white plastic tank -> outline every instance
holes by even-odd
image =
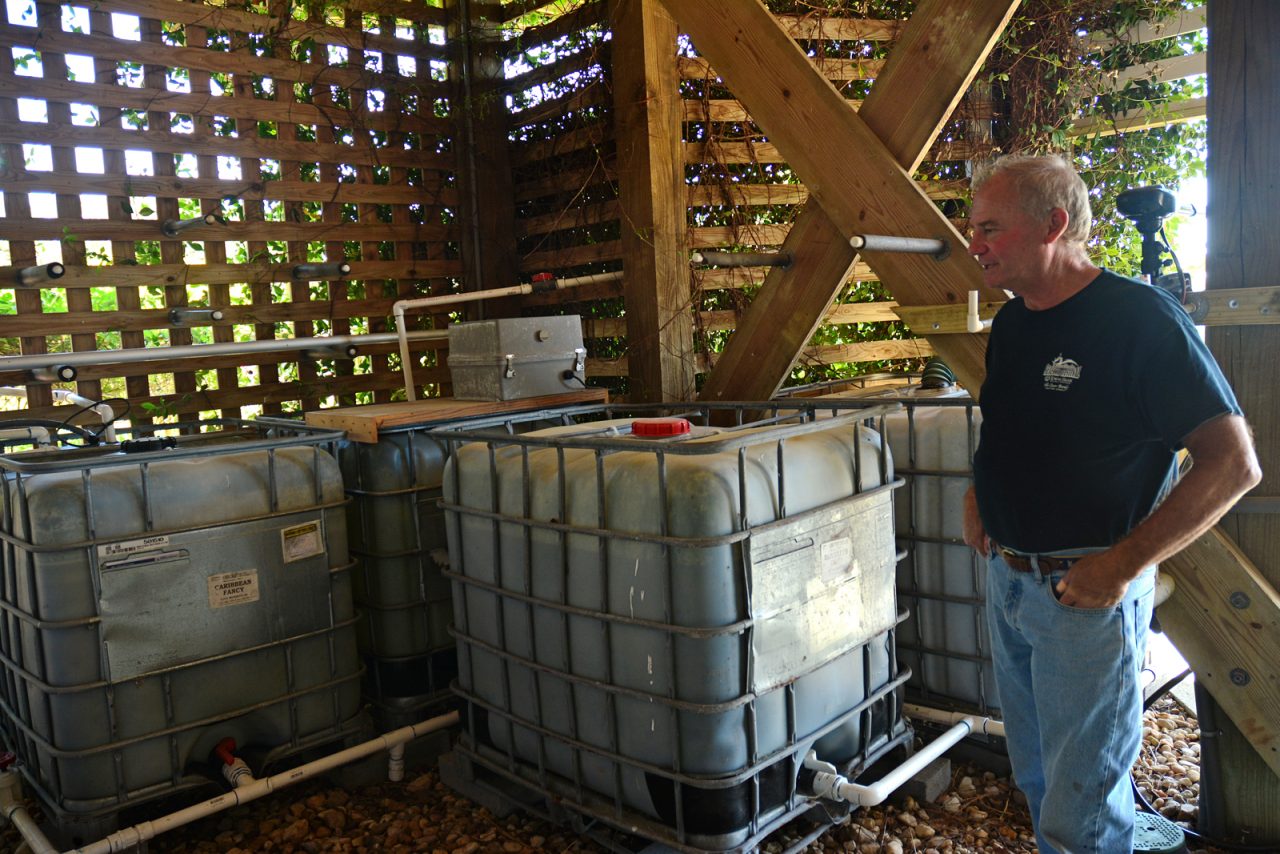
[[[985,612],[985,564],[963,542],[963,497],[972,482],[972,457],[978,441],[981,413],[966,391],[955,388],[931,389],[914,386],[863,390],[804,400],[823,416],[854,411],[850,407],[882,405],[886,400],[901,403],[903,408],[885,416],[885,433],[904,487],[895,494],[896,535],[908,554],[898,565],[897,594],[909,614],[897,635],[900,660],[912,669],[907,694],[925,704],[970,708],[989,714],[996,709],[990,644]]]
[[[453,618],[449,580],[443,574],[449,563],[440,498],[446,450],[428,431],[446,428],[526,431],[569,419],[580,406],[475,417],[426,420],[379,430],[376,443],[345,440],[339,444],[338,458],[350,503],[347,514],[352,553],[357,559],[354,595],[359,612],[360,648],[366,669],[366,694],[381,725],[392,728],[418,722],[431,708],[452,699],[449,687],[457,672],[455,644],[449,630]]]
[[[508,770],[583,811],[655,839],[719,850],[748,844],[804,808],[794,792],[795,768],[807,749],[847,768],[859,768],[906,738],[892,636],[899,616],[893,592],[892,463],[877,434],[847,418],[827,425],[766,425],[725,431],[694,427],[689,434],[638,436],[662,428],[627,418],[476,441],[477,433],[453,433],[457,453],[447,464],[444,488],[459,656],[459,689],[468,702],[469,742],[477,761]]]
[[[61,826],[110,822],[121,809],[185,789],[208,784],[206,762],[216,742],[230,736],[256,769],[311,746],[344,737],[358,715],[361,667],[357,656],[341,478],[331,450],[341,434],[311,432],[288,436],[240,421],[204,425],[208,432],[178,437],[175,446],[124,453],[121,445],[0,456],[0,536],[4,541],[0,651],[4,732],[33,788]]]

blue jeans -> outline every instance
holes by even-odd
[[[1065,572],[1047,576],[1013,570],[997,554],[988,561],[987,606],[998,695],[1014,777],[1028,801],[1041,854],[1128,854],[1133,851],[1134,803],[1128,775],[1141,745],[1142,694],[1140,680],[1153,604],[1155,569],[1151,567],[1131,583],[1122,602],[1109,609],[1077,609],[1061,604],[1052,591]]]

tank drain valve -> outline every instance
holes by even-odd
[[[849,786],[849,781],[841,775],[833,764],[818,759],[815,751],[810,750],[803,759],[801,775],[798,779],[816,797],[839,801],[844,800],[843,787]]]
[[[234,739],[227,737],[218,742],[213,751],[215,755],[222,763],[221,770],[224,777],[233,788],[239,788],[254,782],[253,774],[247,764],[241,759],[235,755],[236,745]]]

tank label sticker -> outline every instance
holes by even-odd
[[[286,564],[325,554],[325,548],[320,521],[316,520],[302,524],[283,529],[281,533],[283,559]]]
[[[258,601],[260,597],[257,569],[250,569],[212,575],[207,578],[209,604],[211,608],[215,609]]]
[[[170,538],[166,535],[157,535],[144,538],[113,543],[100,544],[97,548],[97,553],[99,560],[104,560],[128,555],[147,550],[165,548],[170,545]]]
[[[853,561],[853,546],[851,538],[846,536],[830,540],[821,544],[820,552],[820,567],[822,578],[829,581],[843,577]]]

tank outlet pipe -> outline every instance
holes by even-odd
[[[963,712],[945,710],[908,703],[904,705],[904,715],[916,719],[949,726],[964,720],[973,722],[973,731],[977,734],[999,737],[1004,737],[1005,731],[1003,722],[989,717],[983,717]]]
[[[853,235],[848,242],[853,249],[860,251],[886,252],[930,255],[940,262],[950,254],[950,243],[942,239],[903,237],[884,235]]]
[[[0,279],[10,280],[16,288],[37,288],[62,277],[67,269],[61,262],[52,262],[44,265],[0,268]]]
[[[772,266],[789,267],[794,259],[791,252],[740,252],[705,251],[691,253],[691,263],[727,268]]]
[[[248,782],[231,791],[157,819],[144,822],[116,832],[97,842],[73,850],[70,854],[110,854],[130,850],[161,834],[235,806],[253,801],[299,782],[312,778],[341,766],[409,742],[435,731],[456,725],[459,720],[459,712],[452,712],[389,732],[365,742],[269,777]]]
[[[182,232],[202,226],[226,225],[227,221],[218,214],[210,213],[202,216],[183,220],[167,219],[162,223],[161,230],[164,236],[171,238],[178,237]]]
[[[107,403],[94,401],[71,390],[63,389],[53,389],[53,397],[55,401],[62,401],[92,411],[98,415],[102,424],[107,425],[102,435],[105,442],[115,442],[115,433],[114,426],[115,416],[113,408]],[[0,396],[5,396],[27,398],[27,390],[23,387],[0,387]],[[48,444],[48,435],[47,430],[43,432],[47,440],[42,444]],[[31,428],[38,430],[43,428]]]
[[[388,752],[389,756],[388,765],[388,782],[400,782],[404,779],[405,771],[405,745],[403,743],[392,746]]]
[[[33,368],[28,372],[32,381],[46,383],[74,381],[78,375],[78,370],[75,366],[68,364],[55,364]]]
[[[59,366],[73,368],[88,365],[120,365],[172,359],[201,358],[209,356],[237,356],[247,353],[258,353],[304,351],[312,348],[349,345],[364,346],[391,344],[398,340],[394,332],[354,335],[337,335],[302,338],[268,339],[254,341],[109,350],[84,351],[54,354],[0,357],[0,371],[14,371],[57,370]],[[425,330],[409,333],[412,340],[437,340],[447,338],[447,330]]]
[[[351,264],[344,262],[336,263],[314,263],[298,264],[294,266],[291,271],[292,278],[296,280],[326,280],[343,278],[351,272]]]
[[[834,765],[818,760],[813,750],[807,754],[802,767],[813,774],[808,786],[816,796],[849,803],[860,808],[878,805],[935,759],[974,730],[976,719],[967,717],[955,724],[927,745],[915,753],[906,761],[877,782],[865,785],[852,782],[840,775]]]
[[[980,319],[978,311],[979,299],[979,293],[976,289],[968,291],[968,307],[966,321],[966,328],[969,333],[979,333],[985,330],[989,330],[992,324],[992,319]]]
[[[222,321],[225,313],[220,309],[191,308],[184,306],[180,306],[169,309],[168,318],[171,325],[176,326],[186,326],[195,325],[201,322],[215,322]]]
[[[233,738],[228,737],[221,740],[214,748],[213,753],[221,763],[221,773],[233,789],[238,789],[253,783],[255,779],[250,769],[243,759],[235,755],[236,743]]]
[[[405,313],[409,309],[421,309],[498,298],[548,292],[593,284],[603,284],[621,280],[624,275],[623,270],[568,278],[557,278],[548,273],[535,274],[530,282],[508,287],[433,296],[396,301],[392,306],[399,342],[402,370],[405,382],[406,401],[415,401],[416,397],[412,373],[412,359],[408,345],[408,336]]]
[[[21,774],[13,766],[17,757],[11,753],[5,753],[0,759],[0,804],[0,818],[9,822],[20,834],[33,854],[57,854],[58,849],[49,841],[23,803],[22,795]]]

